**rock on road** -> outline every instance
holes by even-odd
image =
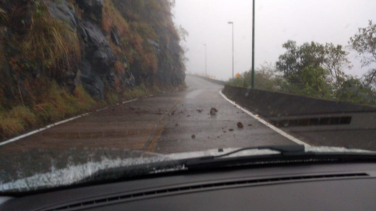
[[[13,152],[21,150],[44,149],[60,150],[72,148],[104,148],[146,150],[151,152],[164,153],[199,151],[220,148],[233,148],[266,145],[281,145],[294,143],[261,123],[225,100],[218,92],[224,87],[193,76],[186,76],[186,82],[189,87],[186,91],[167,93],[112,107],[55,127],[0,147],[0,152]],[[214,115],[210,114],[211,107],[219,111]],[[243,128],[237,126],[241,121]]]

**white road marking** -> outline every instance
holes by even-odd
[[[300,145],[309,146],[311,146],[310,145],[300,140],[285,132],[271,124],[267,122],[261,118],[257,115],[254,114],[242,107],[238,105],[234,102],[228,99],[222,92],[223,91],[219,91],[219,94],[226,100],[249,115],[257,120],[263,124],[281,135],[294,142]]]
[[[16,137],[0,143],[0,147],[1,146],[17,141],[27,137],[45,130],[61,124],[72,121],[79,118],[89,115],[91,113],[86,113],[81,115],[67,119],[53,124],[51,124],[45,127],[32,131],[23,135],[18,136]],[[139,99],[135,99],[128,101],[124,101],[123,104],[129,103],[132,102],[136,101]],[[106,108],[96,110],[95,112],[99,112],[108,109],[108,107],[104,107]]]
[[[139,100],[137,98],[132,100],[122,102],[122,104],[126,104],[132,102]]]
[[[98,109],[95,111],[98,112],[108,109],[108,107],[104,107],[106,108]]]
[[[1,142],[0,145],[1,146],[17,141],[24,138],[32,135],[45,130],[61,124],[77,119],[82,117],[85,116],[89,115],[89,113],[86,113],[75,117],[58,122],[47,126],[34,131],[28,133],[14,138],[8,140],[4,142]]]

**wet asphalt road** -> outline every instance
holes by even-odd
[[[218,92],[224,87],[193,76],[187,76],[186,82],[189,87],[186,91],[170,92],[128,103],[116,105],[100,111],[91,113],[87,116],[52,128],[9,144],[0,147],[0,153],[13,153],[26,150],[47,150],[60,151],[70,149],[98,149],[102,148],[113,149],[124,149],[139,150],[162,153],[186,152],[231,147],[242,147],[268,145],[295,144],[294,143],[265,126],[224,99]],[[219,112],[215,115],[210,115],[210,110],[213,106]],[[237,122],[243,123],[244,128],[238,128]]]
[[[196,77],[187,76],[186,82],[189,87],[187,91],[179,94],[180,99],[174,111],[174,115],[169,116],[168,120],[163,124],[157,132],[159,132],[150,145],[148,150],[160,153],[166,153],[196,151],[219,148],[256,146],[265,145],[272,145],[295,144],[289,140],[265,126],[224,99],[218,92],[224,87]],[[213,107],[219,111],[216,115],[210,115],[210,109]],[[242,122],[244,128],[238,128],[237,123]]]

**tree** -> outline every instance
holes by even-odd
[[[186,38],[189,37],[189,33],[185,28],[180,25],[179,26],[175,26],[176,29],[179,35],[180,40],[182,41],[186,41]]]
[[[369,88],[365,86],[364,85],[359,79],[355,78],[350,78],[342,83],[338,90],[336,94],[336,98],[340,101],[350,102],[354,103],[363,104],[374,104],[375,102],[375,93]]]
[[[185,43],[186,42],[186,38],[189,37],[189,32],[184,28],[180,25],[175,27],[179,35],[180,41],[180,45],[182,49],[181,53],[180,54],[180,59],[184,64],[184,71],[186,66],[189,59],[186,55],[189,50]]]
[[[335,46],[331,43],[327,43],[325,46],[325,55],[323,64],[323,68],[329,71],[331,75],[335,78],[336,82],[340,82],[341,80],[342,79],[346,77],[346,75],[343,70],[343,68],[348,68],[350,69],[352,67],[350,62],[347,58],[347,57],[349,53],[343,50],[342,46],[340,45]]]
[[[376,24],[373,24],[371,20],[370,19],[368,26],[365,28],[359,28],[359,34],[357,34],[350,38],[350,39],[349,43],[351,48],[357,52],[361,58],[361,61],[362,67],[365,67],[376,63]],[[365,78],[366,86],[370,86],[372,83],[376,84],[376,68],[372,68],[365,76]]]
[[[296,86],[305,87],[301,77],[301,73],[304,68],[308,66],[318,67],[324,62],[325,58],[325,50],[324,46],[318,43],[313,42],[309,43],[305,43],[301,46],[297,46],[295,41],[290,40],[283,44],[283,48],[284,48],[288,51],[280,56],[279,60],[276,64],[277,70],[278,70],[284,73],[284,77],[291,83],[298,85]]]
[[[313,97],[328,98],[332,97],[331,96],[331,90],[330,81],[327,76],[329,75],[329,72],[321,67],[320,66],[316,67],[311,65],[309,65],[302,70],[302,79],[305,83],[305,87],[301,90],[299,92],[301,95]]]
[[[282,45],[288,51],[280,56],[279,60],[276,64],[278,70],[284,73],[284,76],[287,81],[295,86],[299,89],[303,89],[306,88],[306,84],[303,79],[302,72],[305,68],[309,67],[310,70],[317,70],[321,68],[327,71],[331,74],[322,75],[324,80],[328,80],[330,78],[334,79],[335,84],[333,84],[335,89],[340,85],[337,85],[346,79],[346,76],[343,70],[345,68],[351,68],[350,62],[347,58],[348,52],[344,51],[342,46],[340,45],[335,46],[334,44],[330,43],[323,45],[322,44],[313,42],[309,43],[305,43],[301,46],[297,46],[295,41],[291,41],[291,40]]]

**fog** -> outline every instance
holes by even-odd
[[[371,0],[256,0],[256,33],[255,64],[256,68],[265,62],[275,63],[284,51],[282,44],[288,40],[296,40],[298,45],[313,41],[323,44],[330,43],[348,46],[349,38],[357,33],[359,27],[366,27],[369,19],[376,21],[376,0]],[[232,76],[232,27],[227,22],[234,21],[235,57],[235,73],[243,73],[251,68],[252,36],[252,0],[176,0],[176,5],[174,9],[175,24],[182,26],[189,32],[189,36],[183,44],[189,49],[185,56],[190,60],[186,63],[188,72],[195,73],[203,73],[205,69],[205,43],[207,46],[207,73],[225,81]],[[360,77],[370,68],[361,68],[360,59],[356,57],[356,53],[348,49],[352,53],[348,56],[353,65],[353,69],[346,69],[345,72]]]

